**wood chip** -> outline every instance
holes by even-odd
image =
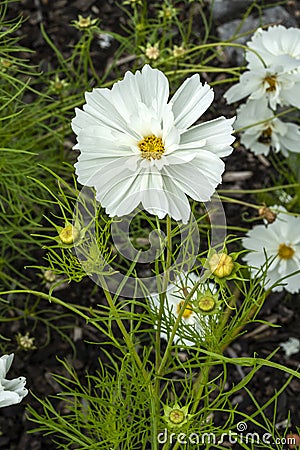
[[[225,182],[240,181],[248,179],[252,177],[253,176],[253,172],[251,171],[234,171],[236,172],[231,171],[227,171],[223,176],[223,181]]]

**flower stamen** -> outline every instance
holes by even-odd
[[[268,127],[262,132],[258,139],[258,142],[265,144],[271,144],[272,140],[272,131],[271,127]]]
[[[153,135],[149,135],[151,136],[147,136],[142,140],[138,143],[138,146],[141,151],[141,154],[142,158],[149,160],[153,159],[157,160],[161,159],[162,156],[165,151],[165,148],[162,139]]]
[[[276,87],[277,79],[276,75],[271,75],[273,76],[268,76],[264,78],[264,82],[268,84],[270,86],[265,90],[268,92],[272,92],[276,90]]]
[[[290,246],[283,243],[279,245],[278,251],[278,255],[280,259],[282,259],[287,260],[292,258],[295,252],[295,250]]]

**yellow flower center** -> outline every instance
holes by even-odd
[[[162,155],[163,154],[165,150],[163,142],[161,138],[154,136],[156,135],[151,135],[146,137],[138,143],[138,147],[140,148],[142,156],[142,158],[149,160],[154,159],[158,160],[161,159]]]
[[[190,317],[192,315],[193,311],[190,304],[188,303],[183,312],[182,317],[186,319]],[[184,303],[184,301],[181,301],[177,306],[177,314],[179,314]]]
[[[271,144],[272,140],[271,135],[272,137],[272,131],[271,127],[268,127],[262,132],[258,139],[258,142],[265,144]]]
[[[201,297],[198,302],[198,306],[200,310],[201,311],[205,312],[209,312],[213,310],[215,306],[215,299],[211,296],[208,295]]]
[[[278,250],[278,254],[279,258],[287,260],[292,258],[295,252],[293,248],[292,247],[287,245],[283,243],[284,244],[280,244]]]
[[[218,254],[216,253],[210,258],[209,263],[210,268],[213,274],[220,278],[223,278],[230,275],[232,272],[234,268],[234,263],[233,258],[225,253]]]
[[[277,79],[276,75],[271,75],[273,76],[268,76],[264,78],[264,82],[268,84],[270,86],[265,90],[268,92],[272,92],[276,90],[276,87]]]
[[[184,412],[179,409],[174,409],[170,412],[169,416],[169,420],[173,423],[175,424],[179,424],[181,423],[185,420],[185,416]]]

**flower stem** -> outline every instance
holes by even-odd
[[[248,314],[244,317],[243,322],[241,325],[234,329],[234,330],[229,341],[225,343],[222,347],[222,354],[226,348],[231,344],[243,329],[244,327],[253,317],[261,308],[268,294],[268,292],[266,292],[259,298],[257,302],[250,310]]]

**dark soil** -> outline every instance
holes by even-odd
[[[68,341],[62,338],[53,330],[48,331],[41,321],[34,323],[34,331],[36,350],[25,352],[16,350],[15,339],[11,351],[15,351],[16,355],[10,377],[24,375],[27,379],[27,385],[35,396],[42,397],[56,393],[59,389],[56,383],[51,377],[51,373],[63,374],[63,369],[58,360],[67,358],[82,377],[87,370],[92,373],[97,367],[97,360],[100,356],[100,346],[87,344],[86,342],[101,342],[101,335],[80,319],[68,315],[57,319],[56,326],[62,325],[69,327],[65,332],[75,345],[75,353]],[[22,28],[22,44],[36,52],[30,57],[33,63],[42,67],[55,67],[55,58],[44,40],[40,30],[41,23],[55,44],[65,56],[69,56],[71,47],[78,39],[78,31],[70,25],[71,21],[76,20],[79,14],[86,16],[101,17],[101,26],[107,30],[120,31],[120,23],[125,24],[125,18],[114,1],[80,0],[73,1],[61,0],[22,0],[17,3],[12,3],[9,8],[11,18],[21,14],[27,19]],[[256,354],[264,359],[291,336],[300,338],[300,307],[299,296],[282,294],[270,294],[259,317],[278,327],[254,325],[227,350],[227,356],[252,356]],[[26,433],[35,426],[25,418],[25,408],[27,403],[37,408],[41,408],[31,392],[20,405],[1,409],[0,422],[0,450],[53,450],[55,446],[49,437]],[[233,189],[253,189],[265,186],[271,183],[271,168],[238,145],[234,152],[226,161],[227,170],[222,188]],[[248,386],[260,405],[264,404],[286,381],[281,372],[267,368],[262,368]],[[291,430],[295,432],[295,427],[300,425],[300,381],[293,380],[285,391],[279,397],[276,422],[287,418],[290,410],[291,418]],[[83,282],[79,286],[73,283],[54,294],[66,301],[75,303],[79,301],[85,305],[96,304],[102,299],[91,296],[91,284]],[[231,225],[248,227],[242,218],[245,213],[254,216],[256,212],[237,205],[227,204],[226,209],[227,218]],[[15,336],[18,332],[23,335],[28,331],[33,329],[31,323],[17,321],[1,327],[1,333],[5,336]],[[115,49],[114,43],[109,49],[95,48],[94,60],[97,60],[96,69],[102,72]],[[281,348],[272,359],[295,369],[299,367],[299,353],[287,359]],[[228,383],[237,383],[248,371],[247,367],[240,370],[232,366],[229,371]],[[237,400],[240,409],[250,413],[254,412],[256,407],[243,393]],[[220,102],[220,110],[217,115],[223,114],[230,118],[234,112],[221,100],[222,90],[218,88],[215,96]],[[296,14],[300,9],[297,2],[287,2],[287,8],[290,14]],[[51,305],[57,312],[58,316],[65,312],[57,306]],[[49,304],[43,300],[40,307],[49,310]],[[271,420],[273,412],[269,409],[269,417]],[[240,172],[239,178],[233,175]]]

